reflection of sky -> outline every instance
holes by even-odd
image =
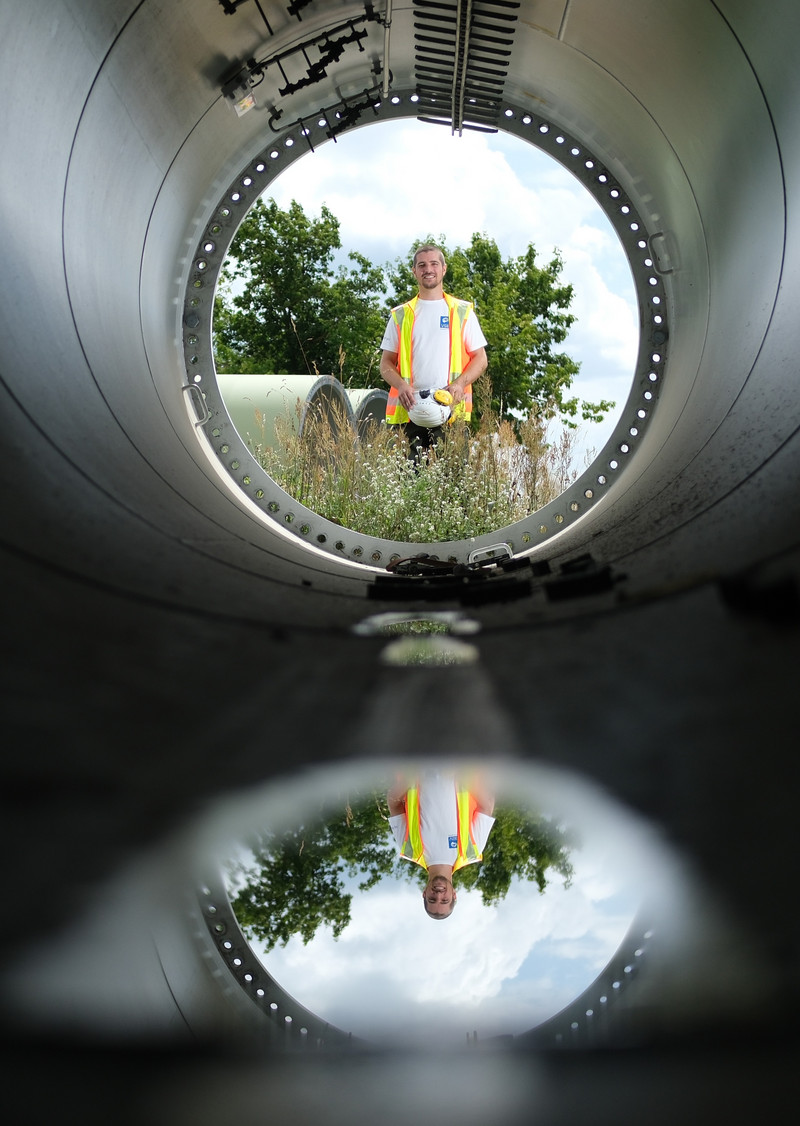
[[[493,907],[483,907],[479,892],[461,892],[452,918],[436,922],[425,916],[417,881],[387,878],[367,893],[357,891],[357,877],[347,885],[353,893],[350,923],[337,942],[324,927],[305,948],[299,939],[262,957],[267,970],[296,1001],[343,1030],[371,1040],[402,1039],[457,1046],[473,1031],[481,1038],[522,1032],[550,1018],[581,995],[604,969],[621,944],[638,909],[645,903],[662,941],[670,930],[675,938],[686,917],[686,871],[650,827],[585,779],[538,764],[525,767],[496,763],[490,775],[499,808],[504,796],[541,813],[549,812],[581,841],[568,855],[575,871],[569,890],[555,874],[541,896],[535,884],[514,881],[506,898]],[[246,823],[280,829],[298,821],[325,794],[332,800],[385,787],[394,772],[387,764],[357,763],[322,771],[257,796],[248,812],[237,807],[235,819],[240,831]],[[428,770],[443,765],[426,759]],[[231,856],[241,849],[230,848],[221,855]]]
[[[385,879],[371,892],[361,893],[353,886],[352,921],[337,942],[325,928],[305,948],[299,938],[263,957],[265,966],[286,991],[321,1017],[356,1035],[375,1039],[407,1035],[460,1042],[472,1030],[481,1037],[522,1032],[559,1011],[585,990],[612,957],[628,930],[640,898],[636,880],[617,863],[610,871],[598,851],[573,853],[575,876],[568,890],[558,875],[541,896],[535,885],[514,881],[506,898],[494,907],[483,907],[479,892],[461,892],[452,919],[435,923],[424,916],[419,888],[406,881]]]

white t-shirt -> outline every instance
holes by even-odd
[[[455,782],[452,776],[427,775],[420,781],[420,823],[426,864],[454,864],[458,856],[456,790]],[[473,820],[473,832],[478,851],[482,853],[495,819],[479,811]],[[399,848],[402,849],[405,837],[406,814],[390,816],[389,821]]]
[[[419,299],[415,307],[412,337],[414,380],[414,391],[446,387],[448,383],[450,343],[449,322],[449,310],[445,298],[433,300]],[[474,310],[467,319],[464,326],[464,344],[471,354],[487,344]],[[394,320],[390,316],[381,346],[384,351],[398,352],[398,330]]]

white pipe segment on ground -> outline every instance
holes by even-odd
[[[215,380],[208,362],[197,385],[186,363],[194,308],[209,297],[197,281],[198,249],[250,164],[274,144],[276,168],[288,163],[284,141],[300,123],[381,87],[389,38],[380,3],[219,0],[4,0],[0,5],[0,81],[2,85],[0,403],[3,449],[4,716],[9,886],[3,935],[10,963],[79,919],[98,889],[178,834],[218,798],[325,763],[418,753],[421,728],[473,753],[478,746],[580,773],[644,817],[693,865],[750,953],[731,973],[756,985],[761,1002],[727,1020],[727,1044],[715,1009],[685,1028],[665,992],[653,1009],[673,1054],[661,1055],[654,1035],[637,1061],[612,1052],[603,1068],[576,1056],[559,1073],[514,1053],[487,1067],[485,1087],[504,1121],[528,1121],[532,1104],[547,1108],[543,1121],[666,1121],[691,1114],[701,1088],[731,1114],[792,1080],[787,1051],[800,992],[793,833],[798,775],[794,730],[800,603],[800,317],[800,72],[800,6],[793,0],[522,0],[519,7],[452,1],[451,10],[516,15],[502,96],[515,120],[539,114],[597,157],[642,221],[670,329],[658,367],[659,397],[629,455],[618,453],[630,415],[591,469],[591,500],[548,537],[513,544],[521,569],[495,585],[444,588],[437,601],[385,573],[392,543],[362,546],[335,528],[305,539],[236,486],[217,439],[201,417]],[[238,1022],[220,999],[230,985],[170,916],[176,848],[166,845],[164,888],[147,888],[157,940],[127,931],[118,956],[143,983],[125,993],[139,1038],[183,1030],[212,1036],[204,1016],[221,1012],[229,1045]],[[294,1072],[271,1067],[272,1092],[285,1119],[338,1122],[362,1112],[351,1092],[362,1090],[369,1113],[395,1106],[424,1120],[435,1081],[428,1062],[378,1059],[329,1084],[340,1118]],[[477,623],[478,664],[467,669],[389,670],[380,664],[383,639],[351,629],[378,610],[463,612]],[[151,1120],[161,1091],[172,1121],[213,1121],[221,1106],[255,1122],[262,1093],[245,1048],[234,1095],[212,1047],[206,1076],[144,1061],[137,1083],[141,1101],[118,1119]],[[98,1122],[127,1100],[134,1063],[123,1051],[110,1069],[97,1063],[94,1042],[66,1074],[30,1016],[1,1010],[21,1092],[44,1066]],[[249,59],[265,60],[341,26],[367,29],[364,51],[353,44],[321,80],[280,95],[285,77],[269,64],[253,110],[238,117],[221,84]],[[416,22],[424,6],[408,0],[391,5],[391,87],[406,99],[379,115],[414,116]],[[459,1120],[485,1121],[487,1112],[460,1061]],[[700,1025],[721,1049],[698,1077]],[[442,694],[452,702],[448,726],[438,720]],[[66,1105],[55,1087],[49,1115]],[[652,312],[642,303],[643,340]]]
[[[221,373],[217,377],[223,399],[234,426],[248,445],[276,446],[276,422],[294,432],[302,432],[302,424],[315,407],[323,411],[334,426],[344,424],[354,427],[357,421],[353,409],[353,395],[367,396],[369,391],[350,392],[334,376]]]

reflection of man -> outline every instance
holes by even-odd
[[[446,389],[451,394],[453,418],[469,421],[471,411],[472,384],[487,367],[486,341],[471,303],[444,293],[443,282],[447,267],[441,249],[426,244],[418,248],[414,256],[412,271],[418,286],[418,294],[408,302],[393,309],[382,342],[381,375],[390,387],[385,422],[405,427],[411,448],[429,449],[439,431],[437,420],[427,417],[429,400],[419,398]],[[421,410],[422,423],[418,425],[414,420],[416,410]]]
[[[391,825],[402,857],[420,865],[427,870],[428,878],[423,894],[423,904],[428,915],[435,919],[447,918],[452,913],[457,897],[453,885],[453,874],[463,866],[481,861],[485,845],[493,824],[494,800],[478,782],[467,789],[451,775],[433,772],[424,774],[410,786],[407,780],[398,779],[387,795]]]

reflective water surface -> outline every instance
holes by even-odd
[[[637,926],[680,914],[682,873],[652,832],[591,784],[548,767],[440,763],[432,759],[382,765],[355,764],[315,774],[282,788],[279,798],[267,792],[252,804],[240,845],[230,849],[224,865],[236,916],[268,973],[300,1003],[339,1028],[370,1040],[407,1040],[446,1045],[477,1033],[479,1039],[522,1032],[542,1023],[581,995],[608,964],[636,919]],[[447,918],[427,915],[423,891],[432,873],[452,881],[455,902]],[[436,826],[435,792],[452,807],[452,828]],[[476,839],[458,835],[471,820]],[[413,861],[421,842],[427,851]]]

